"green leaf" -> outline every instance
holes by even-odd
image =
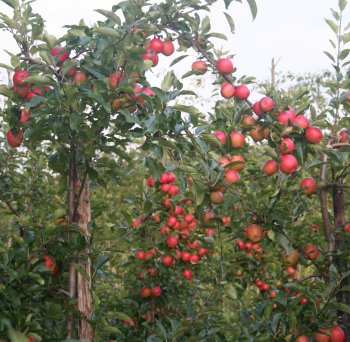
[[[340,60],[342,60],[346,58],[349,54],[350,53],[350,49],[345,49],[343,50],[342,50],[339,56]]]
[[[346,33],[345,33],[342,38],[344,44],[348,43],[350,40],[350,32]]]
[[[235,25],[232,17],[226,12],[224,12],[224,14],[230,27],[232,33],[236,32],[235,31]]]
[[[174,77],[175,76],[173,72],[174,71],[168,71],[163,80],[161,85],[161,89],[166,92],[167,90],[168,92],[173,83]]]
[[[84,116],[80,114],[76,114],[74,113],[70,115],[70,129],[71,129],[77,132],[79,131],[79,128],[82,123],[84,120]]]
[[[107,256],[101,255],[96,259],[94,260],[93,265],[94,272],[95,272],[104,264],[109,260],[109,257]]]
[[[206,34],[210,31],[211,27],[210,20],[208,16],[205,16],[202,22],[201,27],[201,35],[205,35]]]
[[[36,84],[43,85],[47,85],[56,86],[56,82],[54,80],[47,76],[35,75],[37,76],[30,76],[25,79],[26,82]]]
[[[347,5],[347,1],[345,0],[339,0],[339,7],[341,11],[344,11]]]
[[[209,38],[211,37],[220,39],[225,40],[227,40],[227,36],[221,33],[216,33],[214,32],[209,34],[205,37]]]
[[[224,0],[226,10],[227,9],[228,9],[229,6],[233,0]]]
[[[256,1],[254,0],[247,0],[247,1],[249,5],[250,9],[253,19],[253,21],[256,17],[257,15],[257,8]]]
[[[339,310],[346,313],[350,314],[350,305],[348,305],[340,303],[335,302],[331,302],[330,305],[333,308],[337,310]]]
[[[104,332],[119,334],[122,334],[120,330],[116,327],[108,325],[109,326],[105,326],[102,328]]]
[[[121,25],[121,21],[118,15],[111,11],[100,9],[95,10],[95,11],[103,15],[120,26]]]
[[[6,96],[6,97],[10,97],[11,95],[11,90],[7,87],[4,85],[0,85],[0,94]]]
[[[3,63],[0,63],[0,68],[2,68],[12,71],[14,70],[13,67]]]
[[[174,59],[171,63],[169,67],[170,67],[181,61],[183,59],[189,56],[187,55],[181,55],[181,56]]]
[[[174,109],[179,110],[183,112],[186,112],[190,114],[197,114],[201,112],[197,109],[197,108],[193,106],[181,105],[178,104],[174,106]]]
[[[18,8],[18,0],[0,0],[4,3],[14,9],[16,9],[17,6]]]
[[[325,19],[326,22],[335,34],[338,34],[338,27],[336,23],[329,19]]]
[[[325,51],[322,52],[326,55],[335,63],[335,59],[329,52]]]
[[[95,27],[94,29],[93,27],[93,32],[99,33],[100,34],[104,36],[117,38],[119,37],[119,33],[114,29],[106,27]]]

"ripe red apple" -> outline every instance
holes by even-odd
[[[141,289],[139,293],[140,296],[144,298],[150,297],[152,293],[150,288],[146,287],[145,287]]]
[[[227,74],[232,73],[234,68],[233,69],[233,64],[231,60],[226,58],[222,58],[217,60],[217,69],[219,73],[222,73]]]
[[[299,114],[301,115],[297,115],[293,120],[293,123],[300,127],[304,129],[306,129],[308,128],[310,123],[308,119],[307,119],[305,115]]]
[[[166,241],[167,246],[170,248],[176,248],[178,244],[178,238],[175,236],[171,235],[167,237],[165,243]]]
[[[29,84],[23,87],[18,87],[18,86],[14,84],[13,86],[13,90],[18,96],[22,98],[26,98],[30,89]]]
[[[31,117],[32,116],[30,112],[25,111],[25,109],[21,109],[20,123],[21,122],[23,124],[25,124]]]
[[[259,103],[259,101],[258,101],[254,103],[252,107],[253,112],[257,115],[259,116],[263,114],[263,113],[260,108]]]
[[[345,231],[349,232],[350,234],[350,223],[346,223],[344,226]]]
[[[135,254],[135,258],[139,260],[147,259],[146,258],[146,252],[142,250],[138,250]]]
[[[191,280],[192,280],[193,276],[192,272],[190,271],[192,270],[186,269],[185,269],[183,273],[186,279]]]
[[[279,114],[278,113],[277,119],[284,127],[288,126],[294,121],[294,117],[291,111],[287,110],[283,112]]]
[[[266,96],[266,97],[261,98],[259,102],[258,103],[259,108],[261,112],[267,112],[271,111],[274,107],[275,106],[274,102],[271,98]]]
[[[185,262],[190,262],[191,260],[191,254],[188,252],[183,252],[181,256],[181,259]]]
[[[222,204],[224,201],[224,197],[222,192],[220,191],[212,191],[210,195],[210,199],[213,204]]]
[[[230,137],[232,148],[241,148],[243,147],[245,142],[245,138],[244,134],[243,134],[239,132],[233,131],[230,133]]]
[[[142,58],[145,62],[146,61],[150,60],[152,63],[152,65],[150,66],[154,67],[158,64],[159,60],[159,58],[157,54],[154,50],[150,49],[146,49],[146,53],[142,54]]]
[[[230,163],[237,163],[229,167],[229,169],[233,169],[234,170],[239,171],[243,169],[245,164],[245,160],[242,155],[238,154],[236,155],[232,155],[230,159]]]
[[[153,187],[154,185],[154,178],[153,177],[149,177],[146,182],[149,187]]]
[[[194,217],[191,213],[187,213],[184,217],[184,220],[188,223],[190,223],[194,221]]]
[[[146,88],[142,88],[144,89],[142,90],[145,95],[148,96],[154,96],[156,95],[155,91],[147,87]]]
[[[256,224],[252,224],[244,228],[247,235],[248,239],[254,243],[256,243],[262,240],[263,236],[263,230],[261,226]]]
[[[296,265],[298,261],[299,257],[299,253],[295,249],[291,249],[290,254],[288,255],[286,254],[282,256],[282,261],[287,264],[294,265]]]
[[[28,85],[28,83],[23,80],[30,76],[29,72],[25,70],[16,70],[13,76],[13,81],[14,85],[15,85],[19,87],[24,87]]]
[[[263,128],[259,125],[257,125],[250,130],[250,134],[253,140],[256,142],[262,141],[264,139],[263,134]]]
[[[288,174],[294,173],[297,170],[298,166],[298,162],[296,158],[293,155],[289,154],[284,154],[286,155],[282,155],[281,158],[280,168],[283,173]]]
[[[157,285],[153,287],[151,291],[151,293],[153,297],[157,297],[161,296],[162,292],[162,289],[158,286]]]
[[[192,71],[194,71],[197,75],[201,75],[205,74],[207,70],[207,66],[205,62],[201,60],[198,60],[192,63]]]
[[[169,56],[173,54],[175,50],[173,42],[169,40],[163,42],[163,48],[162,52],[165,56]]]
[[[123,71],[119,70],[117,70],[117,71],[109,75],[108,83],[111,88],[116,88],[118,87],[118,83],[124,79],[124,75]]]
[[[276,160],[271,159],[266,162],[263,167],[263,171],[268,175],[270,176],[274,174],[278,171],[279,166]]]
[[[258,281],[257,279],[255,283],[257,287],[261,288],[263,286],[264,282],[262,280],[258,279]]]
[[[242,127],[246,129],[250,128],[256,124],[256,120],[250,115],[246,114],[242,116]]]
[[[177,195],[179,192],[179,188],[175,185],[172,184],[172,186],[171,184],[167,192],[170,195]]]
[[[269,286],[267,283],[265,283],[261,286],[261,290],[263,291],[265,291],[269,290],[270,287]]]
[[[277,297],[276,291],[275,290],[271,290],[269,293],[269,297],[273,299]]]
[[[302,180],[300,184],[301,189],[304,189],[305,194],[312,194],[316,192],[317,187],[317,183],[315,179],[310,177],[307,177]]]
[[[162,40],[158,38],[154,38],[149,42],[148,47],[151,49],[157,54],[163,52],[164,44]]]
[[[223,145],[226,144],[227,138],[227,136],[225,132],[221,131],[217,131],[213,134]]]
[[[167,173],[164,173],[160,174],[159,178],[159,182],[162,184],[164,183],[168,183],[169,181],[169,174]]]
[[[23,138],[23,133],[22,129],[18,129],[17,132],[13,132],[12,130],[8,130],[7,135],[7,140],[10,146],[14,148],[20,146],[22,142]]]
[[[294,151],[295,147],[294,141],[292,139],[288,138],[283,138],[279,147],[280,152],[283,154],[288,154],[293,151]]]
[[[173,266],[174,262],[174,258],[170,255],[166,255],[162,256],[162,263],[166,266]]]
[[[305,134],[306,139],[311,143],[315,144],[320,142],[321,141],[323,136],[321,130],[318,128],[314,126],[313,126],[306,129]]]
[[[313,333],[313,335],[312,335],[315,342],[328,342],[330,341],[330,337],[327,333],[327,329],[323,328],[320,328],[319,331]]]
[[[235,94],[235,87],[230,83],[226,82],[221,85],[221,94],[224,98],[228,99],[232,98]]]
[[[345,340],[345,334],[342,328],[338,326],[335,326],[330,329],[331,336],[330,334],[330,342],[344,342]]]
[[[85,72],[81,71],[77,71],[74,76],[73,78],[73,82],[77,84],[81,84],[86,82],[87,80],[87,76]]]
[[[51,56],[58,56],[58,64],[60,65],[69,58],[70,52],[71,51],[66,50],[60,46],[55,46],[51,51]]]
[[[295,342],[309,342],[309,338],[305,335],[302,335],[298,336],[295,340]]]
[[[303,251],[307,257],[308,258],[313,261],[315,261],[317,259],[318,253],[318,249],[314,245],[310,244],[303,246]]]
[[[225,172],[225,176],[224,177],[226,182],[230,184],[233,184],[239,181],[240,180],[240,176],[237,171],[233,169],[230,169]]]
[[[292,266],[288,266],[285,271],[287,271],[285,272],[291,275],[295,274],[296,271],[295,270]]]
[[[240,100],[245,100],[249,97],[250,93],[250,91],[248,87],[246,85],[242,84],[243,85],[240,85],[235,88],[234,97]]]
[[[349,141],[348,136],[348,131],[345,129],[344,129],[340,131],[339,134],[339,142],[341,143],[345,143]]]

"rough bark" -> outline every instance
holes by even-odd
[[[334,213],[335,235],[335,251],[344,251],[344,235],[345,213],[344,201],[343,184],[343,179],[339,178],[336,184],[333,188],[333,205]],[[348,313],[338,310],[338,316],[339,322],[343,327],[347,336],[346,341],[350,341],[350,316]],[[338,271],[342,273],[348,271],[346,259],[341,255],[335,258],[335,263],[338,269]],[[343,304],[350,305],[350,293],[347,291],[342,291],[337,294],[337,302]],[[341,286],[349,285],[349,276],[341,281]]]
[[[81,252],[78,263],[79,267],[77,274],[77,306],[80,314],[79,327],[79,340],[90,342],[93,338],[93,328],[89,322],[92,317],[92,273],[91,269],[92,265],[91,261],[90,238],[90,233],[88,229],[88,224],[91,220],[90,193],[89,186],[89,182],[86,180],[83,185],[83,187],[79,201],[78,214],[79,219],[78,223],[85,235],[88,242],[86,248]]]

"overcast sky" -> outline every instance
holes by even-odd
[[[322,51],[331,47],[327,39],[331,37],[331,32],[324,21],[324,17],[330,17],[330,7],[336,8],[339,0],[257,0],[258,6],[258,14],[256,20],[252,21],[248,6],[244,0],[242,4],[234,1],[230,7],[230,13],[234,18],[236,26],[236,33],[224,47],[230,49],[235,55],[235,65],[238,69],[238,75],[253,75],[260,79],[267,78],[269,74],[270,63],[272,58],[279,59],[278,69],[297,73],[316,72],[330,67],[330,63]],[[38,0],[33,4],[34,9],[40,13],[47,22],[48,31],[58,36],[65,31],[61,28],[65,24],[72,24],[77,23],[83,17],[87,24],[91,24],[104,17],[92,10],[99,8],[110,9],[118,0],[62,0],[58,1]],[[221,32],[230,35],[228,26],[220,8],[216,6],[212,14],[213,25],[212,29],[217,32]],[[14,48],[7,36],[0,32],[0,50]],[[8,58],[1,50],[0,61],[7,62]],[[7,10],[7,6],[1,3],[0,11]],[[223,42],[216,47],[220,48]],[[196,58],[195,53],[192,60]],[[161,65],[159,71],[163,70]]]

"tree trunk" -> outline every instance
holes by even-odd
[[[344,202],[343,183],[343,179],[339,178],[336,184],[333,189],[333,206],[334,210],[335,236],[335,251],[340,252],[344,250],[344,236],[345,214]],[[346,336],[347,336],[346,341],[350,341],[350,316],[348,313],[338,310],[338,314],[339,324],[343,326]],[[346,259],[343,255],[335,257],[335,263],[339,272],[343,273],[348,271],[348,264]],[[337,299],[338,303],[349,305],[350,303],[350,293],[347,291],[342,291],[337,293]],[[349,285],[349,276],[341,281],[341,286]]]
[[[79,266],[77,274],[77,306],[81,317],[79,323],[79,340],[90,342],[93,338],[93,328],[89,322],[92,317],[92,270],[91,272],[92,265],[91,258],[90,237],[91,235],[88,229],[88,224],[91,220],[90,194],[89,183],[87,178],[84,183],[80,198],[79,200],[78,213],[77,212],[79,218],[78,223],[85,235],[87,240],[87,247],[81,253],[79,257],[78,264]]]

